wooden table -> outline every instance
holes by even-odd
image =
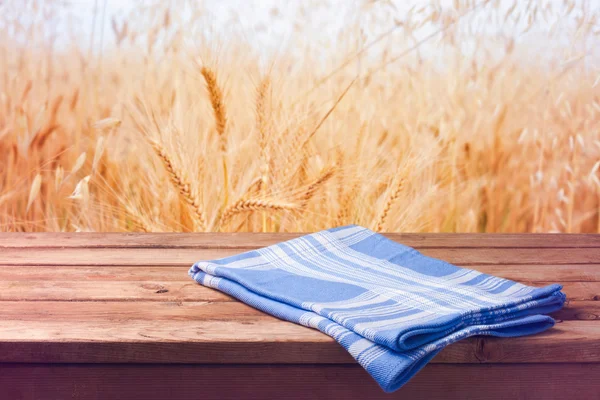
[[[199,286],[186,275],[192,262],[222,257],[296,237],[292,234],[0,234],[0,399],[164,399],[313,398],[424,399],[463,398],[505,399],[520,398],[545,399],[553,398],[600,399],[600,235],[389,234],[390,238],[447,261],[528,284],[562,283],[569,300],[567,307],[554,315],[559,323],[551,330],[535,336],[508,339],[471,338],[449,346],[403,388],[391,395],[385,395],[363,369],[332,339],[317,331],[272,318],[214,290]]]

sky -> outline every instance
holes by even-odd
[[[344,27],[357,22],[357,18],[363,18],[359,23],[363,26],[369,26],[363,31],[367,41],[393,25],[393,21],[385,26],[369,25],[364,19],[365,14],[360,7],[366,1],[356,0],[330,0],[326,1],[306,0],[196,0],[202,4],[211,32],[216,32],[221,40],[226,40],[230,36],[237,35],[242,37],[247,43],[263,52],[278,51],[288,44],[294,32],[294,24],[301,19],[297,16],[303,9],[310,9],[310,16],[301,20],[310,22],[311,26],[303,31],[302,42],[318,44],[336,36]],[[94,30],[94,48],[110,46],[114,41],[110,25],[111,17],[116,15],[120,19],[144,4],[148,4],[148,0],[66,0],[71,4],[70,12],[81,23],[78,37],[87,48]],[[542,43],[540,38],[548,38],[542,34],[551,25],[542,23],[536,25],[524,35],[517,35],[519,40],[528,41],[535,46],[548,52],[561,42],[560,34],[552,43]],[[428,3],[420,0],[371,0],[378,1],[379,13],[389,13],[392,8],[383,6],[386,2],[393,4],[397,16],[403,16],[412,5]],[[495,33],[499,30],[507,30],[506,26],[490,24],[480,24],[481,32]],[[575,24],[573,16],[560,21],[558,32]],[[591,11],[600,12],[600,0],[587,0]],[[539,0],[539,4],[552,3],[559,8],[563,4],[564,0]],[[434,31],[426,26],[418,32],[419,37],[425,37]],[[506,9],[510,7],[514,0],[494,0]],[[516,13],[525,11],[525,1],[517,0]],[[174,10],[185,0],[163,0],[173,5]],[[451,5],[453,0],[441,0],[442,5]],[[274,8],[278,9],[276,18],[272,17]],[[508,29],[523,29],[523,26],[514,26]],[[389,15],[383,15],[383,19],[391,19]],[[465,48],[469,48],[469,43],[464,43]],[[422,50],[427,51],[426,44]],[[586,0],[573,0],[580,2]]]

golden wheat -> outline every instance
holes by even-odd
[[[406,180],[405,176],[397,176],[395,180],[396,182],[390,186],[383,208],[378,218],[375,226],[375,230],[379,232],[383,231],[385,224],[391,209],[403,190]]]
[[[320,173],[313,181],[308,184],[299,197],[300,199],[301,208],[305,208],[308,203],[313,197],[318,190],[328,181],[333,177],[337,170],[337,167],[335,165],[324,168]]]
[[[226,152],[227,140],[225,133],[227,122],[226,110],[222,92],[217,82],[216,74],[209,67],[201,67],[201,73],[204,77],[214,115],[216,124],[216,130],[220,139],[220,149],[222,152]]]
[[[217,82],[216,74],[209,68],[204,65],[201,69],[201,73],[205,80],[211,105],[213,110],[216,127],[219,139],[219,148],[222,155],[223,181],[223,204],[225,207],[228,203],[229,193],[229,176],[226,159],[227,145],[227,137],[225,133],[226,132],[227,120],[226,110],[223,98],[223,93]]]
[[[29,211],[31,207],[38,195],[40,191],[42,180],[42,176],[38,173],[35,177],[31,185],[27,203],[26,211]]]
[[[260,151],[261,169],[260,167],[261,177],[260,190],[263,194],[267,191],[269,184],[270,161],[268,143],[268,135],[267,98],[270,85],[270,80],[266,77],[262,79],[257,91],[256,106],[256,124],[259,137],[258,139]],[[267,232],[267,216],[265,211],[262,212],[262,228],[263,232]]]
[[[213,37],[191,36],[211,13],[192,3],[190,18],[180,18],[175,9],[157,1],[111,20],[114,36],[103,37],[104,51],[98,52],[62,35],[54,42],[55,23],[33,9],[31,30],[22,30],[20,2],[7,2],[0,18],[0,69],[3,84],[0,96],[0,208],[0,230],[157,231],[223,230],[232,231],[314,231],[351,222],[383,231],[482,232],[600,232],[600,114],[597,55],[589,49],[596,39],[599,13],[584,0],[563,5],[551,1],[541,9],[534,0],[504,8],[491,1],[457,1],[454,7],[420,3],[409,13],[393,10],[388,2],[363,2],[355,21],[321,42],[310,42],[315,26],[310,13],[300,13],[293,29],[298,40],[272,57],[238,36],[226,35],[221,43]],[[480,21],[502,22],[502,31],[482,31]],[[531,46],[548,45],[548,52],[532,55]],[[472,43],[478,52],[467,55],[463,43]],[[155,142],[150,147],[140,136]]]
[[[162,162],[164,167],[167,172],[171,182],[184,201],[190,208],[195,219],[196,228],[201,231],[206,231],[206,219],[202,204],[198,195],[192,188],[184,173],[175,164],[175,163],[161,144],[155,140],[150,140],[150,143],[156,154]]]
[[[241,199],[225,209],[219,220],[219,226],[224,227],[231,219],[233,217],[238,214],[247,212],[264,210],[271,211],[290,211],[300,208],[297,204],[279,201],[271,199],[256,198],[254,199]]]

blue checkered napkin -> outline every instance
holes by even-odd
[[[478,335],[509,337],[527,335],[543,331],[554,325],[554,319],[543,314],[560,309],[566,299],[558,284],[537,288],[452,265],[446,262],[425,256],[417,251],[360,226],[351,225],[318,232],[260,249],[213,261],[201,261],[193,265],[189,272],[190,276],[202,285],[219,290],[273,316],[317,329],[335,339],[363,366],[385,391],[390,392],[402,386],[444,347],[463,338]]]

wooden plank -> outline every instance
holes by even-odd
[[[562,291],[566,294],[569,301],[596,301],[600,300],[600,283],[596,282],[564,282]],[[554,282],[531,282],[523,281],[524,284],[540,287],[550,284]]]
[[[54,265],[58,266],[65,265],[86,265],[91,266],[114,265],[143,266],[149,265],[160,266],[171,265],[190,266],[195,262],[201,260],[216,259],[241,253],[239,249],[205,249],[147,248],[120,249],[106,248],[43,248],[30,251],[14,248],[0,249],[0,265]]]
[[[5,301],[0,304],[0,320],[27,321],[44,321],[51,322],[55,321],[74,322],[115,322],[122,321],[134,323],[145,320],[162,321],[187,321],[194,324],[199,321],[264,320],[276,321],[276,318],[255,309],[243,303],[235,302],[153,302],[146,301],[132,302],[108,301],[86,302],[73,302],[49,301],[41,303],[26,301]]]
[[[442,365],[429,364],[400,390],[390,394],[384,393],[363,369],[354,365],[272,365],[268,366],[234,365],[220,366],[204,365],[95,365],[1,364],[0,369],[0,384],[7,399],[19,400],[42,399],[140,399],[149,400],[210,399],[235,400],[246,398],[275,399],[411,399],[415,400],[476,399],[498,400],[513,399],[597,399],[600,392],[600,364]]]
[[[101,300],[126,301],[231,301],[230,297],[216,290],[199,285],[190,278],[185,281],[137,281],[133,280],[125,281],[111,281],[110,283],[89,281],[73,281],[39,280],[44,278],[39,276],[36,280],[0,281],[0,301],[94,301]],[[563,291],[570,300],[586,301],[600,300],[600,282],[563,282]],[[521,281],[529,285],[541,287],[553,282],[537,282]]]
[[[153,265],[157,266],[170,265],[188,266],[199,260],[211,260],[238,254],[242,251],[235,249],[139,248],[126,249],[120,248],[68,248],[64,249],[54,248],[43,248],[32,251],[26,251],[16,248],[2,248],[0,252],[0,265],[22,265],[26,266],[41,265],[54,265],[58,266],[77,265],[123,265],[140,266]],[[429,248],[421,250],[423,254],[444,260],[448,262],[467,266],[476,265],[531,264],[535,265],[544,264],[597,264],[600,259],[600,248],[574,248],[570,249],[548,248],[544,250],[529,248]]]
[[[301,233],[0,233],[0,247],[32,247],[36,248],[47,247],[84,247],[155,248],[194,248],[198,249],[221,248],[254,248],[266,246],[301,236]],[[600,247],[600,235],[588,234],[504,234],[438,233],[434,234],[414,233],[384,233],[386,237],[412,247],[423,248],[489,247],[496,248],[569,248]]]
[[[538,281],[571,282],[582,281],[593,282],[600,281],[600,264],[566,264],[562,265],[552,264],[541,265],[533,264],[531,265],[472,265],[468,267],[488,274],[518,281],[526,280],[531,281]]]
[[[189,265],[183,266],[90,266],[85,265],[67,266],[52,266],[36,265],[25,268],[18,266],[0,266],[0,281],[38,280],[42,275],[45,281],[138,281],[144,280],[161,281],[181,281],[185,282],[190,279],[187,273],[189,269]],[[548,265],[474,265],[467,267],[485,273],[518,281],[535,281],[572,282],[584,281],[591,282],[600,282],[600,264],[582,264],[562,265],[550,264]]]
[[[85,281],[102,282],[125,281],[176,281],[189,283],[191,279],[188,274],[190,266],[155,266],[149,265],[140,267],[134,266],[43,266],[38,265],[25,268],[18,266],[0,266],[0,281],[34,281],[38,280],[43,276],[44,281],[57,281],[61,282],[72,281]],[[599,279],[600,281],[600,268],[598,268]],[[595,273],[590,267],[591,273]]]
[[[562,309],[551,314],[553,318],[564,321],[571,320],[579,320],[598,321],[600,324],[600,301],[569,301]]]
[[[100,301],[198,301],[234,301],[231,297],[216,290],[199,285],[190,278],[187,282],[155,281],[113,281],[109,283],[101,283],[90,281],[67,281],[63,282],[57,281],[0,281],[0,301]]]
[[[0,362],[155,363],[315,363],[320,364],[355,363],[349,354],[330,337],[316,330],[266,317],[252,318],[228,321],[203,320],[195,321],[166,320],[56,321],[23,321],[15,319],[4,320],[0,335]],[[531,363],[600,362],[600,324],[595,321],[565,321],[538,335],[512,338],[473,337],[446,347],[432,362],[442,363]]]
[[[34,301],[3,301],[0,305],[0,321],[7,320],[32,321],[70,321],[74,322],[87,321],[127,321],[150,320],[188,321],[192,323],[205,320],[212,320],[269,319],[274,318],[243,303],[237,302],[215,302],[205,301],[201,302],[191,301],[186,302],[176,301],[138,301],[134,302],[112,301],[45,301],[41,303]],[[563,309],[552,314],[554,318],[564,321],[569,320],[581,320],[585,321],[600,320],[600,301],[571,301]]]

